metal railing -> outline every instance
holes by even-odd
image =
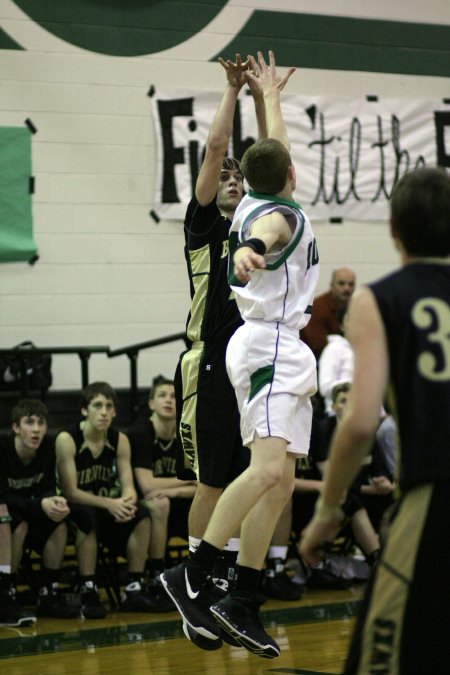
[[[138,354],[143,350],[179,340],[186,342],[186,334],[182,332],[178,333],[112,350],[109,346],[102,345],[98,346],[50,347],[40,347],[0,349],[0,357],[13,357],[19,361],[19,375],[17,383],[17,389],[24,398],[29,392],[27,369],[27,359],[36,355],[66,355],[75,354],[79,356],[81,367],[81,377],[82,389],[89,385],[89,359],[94,354],[104,354],[111,358],[126,355],[130,363],[130,411],[132,421],[136,418],[138,411]],[[13,386],[8,388],[9,391],[14,390]]]
[[[118,349],[110,350],[108,356],[112,358],[126,354],[130,363],[130,412],[132,421],[136,419],[138,412],[138,373],[137,362],[140,351],[178,340],[183,340],[186,344],[186,334],[183,332],[139,343]]]

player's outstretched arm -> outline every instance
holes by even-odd
[[[235,276],[243,283],[248,283],[252,272],[256,269],[262,269],[266,267],[264,253],[271,250],[275,244],[286,245],[289,241],[291,237],[291,231],[284,217],[278,212],[275,211],[256,220],[251,227],[251,236],[249,240],[238,248],[235,253],[233,259]]]
[[[259,51],[257,61],[251,57],[249,59],[249,69],[247,75],[248,80],[252,82],[254,86],[262,92],[264,99],[267,130],[268,137],[278,139],[289,150],[290,144],[280,105],[280,95],[287,82],[296,69],[292,66],[283,76],[277,72],[274,53],[269,50],[269,65],[266,64],[264,57]]]
[[[205,155],[196,183],[195,194],[198,201],[201,205],[205,206],[211,203],[216,196],[223,159],[226,154],[230,137],[232,132],[233,118],[237,100],[241,89],[246,81],[247,62],[242,61],[240,54],[236,54],[236,62],[219,58],[219,62],[226,72],[226,85],[221,101],[212,121],[208,136]]]

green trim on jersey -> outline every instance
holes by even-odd
[[[279,257],[272,263],[266,262],[266,269],[270,271],[278,269],[287,259],[292,252],[296,247],[300,241],[302,237],[304,230],[304,219],[303,214],[299,211],[299,215],[301,219],[301,225],[296,235],[292,237],[290,241],[286,247],[282,251]]]
[[[251,401],[259,392],[262,388],[268,384],[272,383],[274,375],[274,365],[268,365],[259,369],[251,375],[250,380],[250,386],[249,401]]]
[[[300,205],[295,202],[272,196],[263,195],[250,191],[249,196],[256,199],[262,199],[266,202],[271,202],[288,206],[297,212],[302,222],[297,234],[293,236],[288,244],[281,252],[278,258],[273,262],[266,262],[266,270],[271,271],[278,269],[284,263],[300,241],[304,230],[304,217]],[[229,242],[229,262],[228,281],[230,285],[243,287],[245,285],[237,279],[234,273],[234,269],[233,256],[239,246],[239,233],[235,231],[230,233]],[[254,222],[257,218],[257,214],[266,209],[267,204],[265,203],[252,210],[241,226],[241,230],[245,230],[246,225],[250,221]],[[245,241],[241,244],[245,246]]]
[[[278,197],[274,195],[270,195],[256,192],[250,189],[247,195],[253,198],[272,202],[289,206],[292,208],[299,210],[302,208],[300,204],[292,200],[288,200],[281,197]]]
[[[210,278],[211,261],[209,244],[199,249],[189,251],[190,264],[191,270],[191,280],[194,287],[194,295],[191,306],[189,322],[187,328],[187,336],[193,342],[201,340],[202,329]]]

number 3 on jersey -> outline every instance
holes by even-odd
[[[417,363],[419,372],[427,379],[435,381],[446,381],[450,379],[450,308],[448,304],[442,300],[435,298],[424,298],[416,303],[413,308],[411,316],[414,323],[417,327],[426,331],[428,341],[439,346],[442,353],[442,367],[438,369],[436,356],[430,351],[424,351],[419,355]]]

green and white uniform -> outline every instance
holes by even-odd
[[[316,361],[311,351],[299,338],[299,332],[309,321],[314,294],[319,274],[318,254],[314,235],[308,218],[297,203],[251,192],[241,202],[236,211],[230,231],[230,256],[229,281],[245,324],[234,333],[227,350],[227,369],[236,393],[241,414],[241,431],[244,443],[250,445],[256,432],[260,437],[276,436],[288,440],[288,451],[307,455],[312,415],[310,397],[317,390]],[[251,226],[256,220],[275,210],[284,215],[293,233],[288,245],[265,254],[267,268],[255,270],[249,282],[243,286],[233,275],[232,257],[237,247],[251,237]]]

